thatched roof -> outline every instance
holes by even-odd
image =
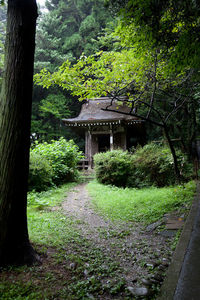
[[[130,107],[129,107],[123,103],[123,105],[119,104],[118,105],[116,101],[113,101],[112,106],[110,106],[111,100],[112,99],[106,97],[102,97],[94,100],[89,100],[85,103],[83,104],[80,112],[78,117],[69,119],[63,119],[63,122],[68,126],[81,126],[94,125],[117,124],[124,122],[130,124],[138,123],[142,122],[139,119],[130,115],[126,115],[130,112]],[[108,109],[115,110],[123,113],[121,113],[110,111],[105,111],[101,109],[106,109],[108,106],[110,107]]]

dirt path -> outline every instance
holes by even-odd
[[[63,210],[66,215],[74,218],[80,220],[78,227],[84,237],[88,239],[92,244],[102,250],[105,256],[111,256],[112,260],[118,262],[122,271],[121,277],[125,279],[127,288],[128,286],[133,296],[137,296],[138,288],[143,288],[144,296],[149,293],[149,289],[152,284],[160,285],[163,279],[167,267],[170,261],[172,251],[170,248],[171,239],[168,237],[164,237],[156,233],[156,231],[147,232],[141,227],[137,226],[133,223],[120,222],[114,223],[105,219],[96,213],[92,207],[91,201],[86,188],[87,184],[79,184],[69,193],[67,198],[63,203]],[[157,279],[153,278],[157,275]]]
[[[87,223],[90,228],[92,229],[100,227],[108,227],[110,224],[110,222],[105,220],[105,219],[95,213],[94,211],[91,207],[90,200],[91,200],[86,189],[86,183],[82,184],[80,184],[75,187],[68,195],[66,201],[64,201],[63,205],[63,209],[66,214],[70,215],[82,220]]]

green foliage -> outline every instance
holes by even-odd
[[[32,209],[38,209],[36,210],[46,209],[47,207],[58,206],[60,205],[66,194],[66,190],[67,191],[75,185],[77,183],[67,183],[59,187],[51,187],[53,188],[46,190],[48,191],[43,191],[39,192],[33,191],[28,192],[28,207]]]
[[[62,52],[61,30],[61,21],[62,17],[57,15],[56,11],[51,11],[53,12],[46,13],[40,16],[38,23],[36,37],[36,41],[35,64],[35,70],[40,70],[45,67],[52,71],[54,71],[57,65],[61,64],[65,59],[70,58]]]
[[[42,117],[43,116],[49,118],[53,115],[56,119],[60,119],[60,121],[63,117],[67,117],[68,113],[69,115],[69,109],[68,111],[66,105],[67,100],[65,96],[61,94],[53,95],[55,94],[49,94],[45,99],[41,100],[40,109]],[[64,108],[65,106],[65,110]]]
[[[199,68],[199,40],[197,36],[199,29],[199,17],[200,7],[198,1],[188,0],[182,1],[180,0],[176,1],[164,0],[158,1],[146,0],[140,1],[136,0],[122,1],[118,1],[121,7],[120,14],[121,16],[118,29],[118,35],[121,35],[126,45],[128,44],[132,46],[136,43],[140,43],[141,47],[150,49],[150,51],[158,47],[165,57],[169,59],[169,64],[168,68],[174,71],[178,69],[180,70],[184,68],[190,67]],[[116,1],[110,0],[111,4],[116,5]]]
[[[67,39],[66,40],[64,46],[64,47],[67,51],[70,50],[74,49],[75,47],[79,47],[79,43],[80,44],[82,39],[81,38],[80,34],[78,33],[74,33],[72,36]]]
[[[98,181],[105,184],[109,184],[119,186],[126,186],[127,184],[127,178],[129,177],[131,168],[130,161],[131,155],[127,152],[125,152],[121,150],[117,150],[110,152],[110,151],[103,153],[99,153],[94,156],[95,170]]]
[[[40,157],[39,163],[34,169],[35,174],[33,180],[31,176],[30,182],[36,183],[36,186],[31,187],[39,190],[40,177],[42,182],[41,183],[43,187],[47,179],[51,174],[51,182],[57,185],[70,180],[74,180],[77,175],[77,163],[82,157],[81,153],[79,152],[77,147],[72,140],[68,141],[61,137],[58,141],[53,141],[50,143],[45,142],[41,143],[36,142],[35,146],[31,149],[31,155]],[[51,173],[48,169],[46,163],[44,169],[43,162],[41,167],[40,163],[43,157],[44,161],[47,161],[51,168]],[[38,179],[36,180],[37,175],[36,168],[42,171]],[[41,176],[44,175],[44,178]]]
[[[91,31],[95,30],[96,29],[95,18],[91,15],[90,15],[86,17],[82,22],[79,29],[80,34],[83,36],[87,34]]]
[[[52,212],[46,209],[51,206],[51,201],[48,196],[44,194],[40,196],[38,201],[42,204],[37,204],[37,208],[35,205],[36,203],[29,205],[28,209],[29,231],[30,237],[33,242],[41,245],[50,246],[54,246],[58,249],[65,244],[66,245],[71,239],[75,239],[79,236],[77,232],[73,226],[73,222],[70,218],[66,218],[60,211],[56,212],[56,211]],[[66,188],[64,194],[62,191],[62,201],[66,194]],[[56,196],[56,192],[54,190],[54,196]],[[44,202],[47,205],[43,205]],[[35,195],[38,196],[38,194]]]
[[[55,2],[51,0],[47,2],[48,12],[42,15],[39,20],[36,39],[37,43],[36,52],[36,58],[35,69],[38,71],[45,67],[50,71],[55,71],[58,65],[62,64],[66,60],[74,61],[81,56],[81,53],[84,52],[88,55],[93,53],[99,50],[98,41],[97,43],[96,37],[102,35],[101,31],[111,19],[109,12],[103,7],[104,0],[91,1],[85,0],[80,0],[76,1],[70,0],[66,2],[62,0]]]
[[[36,92],[35,98],[38,94],[37,103],[35,100],[33,103],[33,110],[32,121],[31,126],[32,140],[38,140],[39,142],[44,141],[50,142],[53,139],[57,139],[63,136],[67,139],[74,139],[74,136],[67,127],[63,125],[62,119],[72,116],[72,111],[79,109],[78,101],[72,100],[70,96],[65,93],[65,95],[59,91],[52,91],[54,90],[49,91],[49,94],[44,91],[42,92],[37,87]]]
[[[159,187],[175,184],[176,178],[174,173],[173,158],[169,148],[165,146],[156,145],[152,143],[136,149],[134,153],[130,154],[121,150],[115,150],[111,152],[101,153],[95,155],[94,158],[95,168],[97,180],[102,183],[123,187],[127,186],[132,187],[141,187],[153,185]],[[187,160],[181,152],[177,151],[178,162],[183,178],[185,179],[191,178],[192,172],[192,168],[190,164],[188,164]]]
[[[131,161],[131,169],[130,176],[127,181],[127,186],[138,187],[154,185],[158,187],[166,186],[175,184],[176,178],[174,172],[174,167],[173,158],[170,149],[166,146],[162,146],[157,144],[151,143],[137,149],[132,156]],[[178,163],[182,176],[188,179],[192,177],[192,171],[191,167],[186,158],[181,151],[177,150],[176,152]]]
[[[113,34],[109,34],[109,39],[104,34],[102,38],[102,46],[98,50],[109,50],[111,37],[121,42],[118,48],[113,47],[110,52],[98,52],[91,56],[86,50],[90,43],[85,36],[86,42],[84,52],[77,62],[72,64],[69,58],[55,73],[49,72],[48,67],[35,76],[35,82],[47,88],[57,85],[63,89],[69,91],[80,100],[97,97],[111,95],[116,98],[121,95],[127,96],[138,117],[148,121],[157,126],[168,128],[171,138],[181,138],[185,151],[191,158],[191,136],[194,142],[199,123],[196,112],[199,108],[199,104],[194,100],[196,84],[199,80],[198,66],[199,62],[199,41],[197,34],[199,27],[199,5],[195,1],[187,0],[186,4],[182,1],[178,1],[177,5],[172,1],[154,1],[150,0],[144,1],[131,0],[123,1],[110,1],[114,5],[122,7],[118,25]],[[95,16],[90,14],[81,21],[78,36],[73,36],[75,45],[86,31],[85,26],[89,28],[94,25]],[[192,68],[197,69],[195,73]]]
[[[14,299],[18,300],[29,299],[29,300],[40,299],[44,296],[42,292],[37,290],[37,289],[36,285],[35,287],[29,282],[25,284],[21,282],[19,282],[11,283],[7,281],[6,283],[0,283],[0,296],[2,300]]]
[[[159,219],[161,219],[163,215],[171,211],[185,209],[183,208],[189,209],[196,187],[195,182],[190,182],[181,186],[168,187],[162,188],[156,188],[154,187],[141,189],[132,189],[128,188],[124,189],[120,188],[102,185],[93,181],[87,185],[89,193],[92,197],[92,201],[98,211],[113,220],[119,220],[139,222],[143,222],[147,224],[154,222]]]
[[[49,161],[43,156],[39,153],[38,153],[31,151],[30,154],[29,176],[29,189],[31,190],[33,189],[37,191],[41,191],[46,189],[47,188],[52,185],[52,180],[53,170],[51,166]]]
[[[178,71],[169,70],[169,61],[162,51],[156,49],[152,50],[136,40],[131,48],[118,51],[100,52],[95,55],[89,56],[82,55],[76,64],[71,64],[69,60],[64,63],[56,72],[50,73],[47,69],[43,69],[40,73],[35,75],[35,83],[47,88],[57,85],[65,90],[71,91],[72,95],[77,96],[81,100],[104,96],[110,96],[118,100],[120,95],[125,96],[129,99],[126,104],[130,105],[130,113],[141,119],[160,127],[166,129],[165,134],[168,130],[168,137],[175,138],[181,137],[186,152],[191,159],[191,137],[194,142],[199,123],[199,119],[196,112],[199,108],[199,103],[195,100],[196,90],[199,74],[187,68],[184,68]],[[123,45],[126,47],[126,40]],[[128,33],[124,31],[125,36]],[[134,34],[134,26],[132,29]]]
[[[147,79],[144,76],[146,69],[151,68],[153,63],[151,56],[148,56],[139,58],[135,57],[135,49],[125,50],[119,52],[112,51],[108,52],[100,52],[95,55],[88,56],[82,55],[76,64],[71,64],[69,60],[64,63],[57,72],[51,73],[46,69],[43,69],[40,73],[36,74],[34,78],[36,84],[41,85],[46,88],[57,85],[64,89],[71,91],[72,95],[78,96],[80,101],[87,98],[91,99],[95,97],[105,96],[119,90],[123,90],[123,96],[127,95],[131,100],[134,95],[127,93],[125,88],[134,82],[134,88],[137,90],[144,88]],[[163,67],[162,65],[160,72]]]
[[[91,0],[71,0],[67,1],[59,0],[50,0],[46,2],[47,11],[39,15],[36,36],[35,67],[35,72],[39,72],[44,68],[51,72],[57,71],[58,66],[62,65],[64,61],[68,60],[73,63],[80,57],[83,51],[87,55],[94,53],[100,49],[102,45],[100,38],[105,35],[104,29],[112,19],[108,11],[105,9],[103,4],[104,0],[99,0],[95,1]],[[73,117],[78,114],[80,107],[76,97],[73,97],[70,92],[62,91],[61,88],[52,88],[45,91],[35,86],[34,88],[32,118],[32,125],[31,132],[40,141],[49,141],[63,136],[67,139],[74,139],[75,135],[60,122],[61,118]],[[112,49],[112,41],[109,45]],[[103,42],[103,47],[105,46],[105,42]],[[78,139],[76,142],[79,143]]]

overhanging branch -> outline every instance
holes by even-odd
[[[100,110],[106,111],[115,112],[117,113],[131,116],[136,117],[144,121],[146,121],[155,125],[162,127],[164,127],[164,124],[160,123],[150,119],[148,119],[145,117],[138,114],[129,113],[123,112],[117,110],[105,108],[103,110],[103,108]]]

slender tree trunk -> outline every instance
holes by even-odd
[[[181,178],[179,169],[178,164],[176,153],[174,148],[173,144],[169,135],[168,129],[166,125],[163,126],[165,136],[168,142],[173,158],[174,164],[174,170],[177,181],[177,182],[181,182],[180,181]]]
[[[29,157],[30,135],[31,110],[32,100],[33,67],[35,43],[35,32],[37,12],[36,0],[8,0],[7,25],[5,68],[5,74],[1,93],[0,104],[0,265],[17,264],[30,264],[36,260],[37,256],[30,244],[28,235],[26,210],[27,202],[27,190]]]

